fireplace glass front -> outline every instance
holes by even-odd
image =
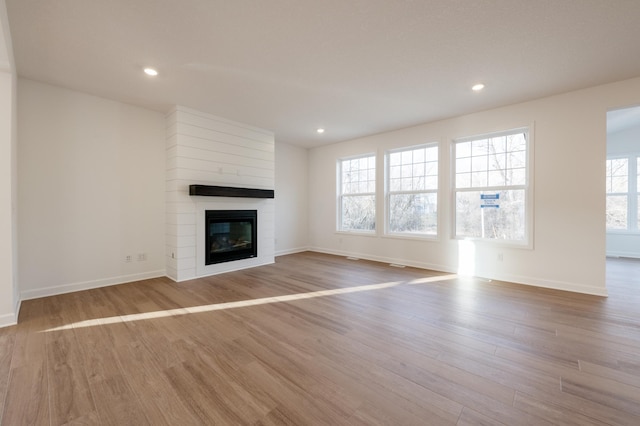
[[[206,210],[206,228],[205,249],[206,253],[205,264],[207,265],[255,257],[257,256],[257,210]]]

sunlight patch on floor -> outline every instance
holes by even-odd
[[[117,323],[162,318],[181,315],[202,313],[275,303],[288,302],[307,299],[383,289],[404,285],[414,285],[451,280],[457,278],[456,274],[421,278],[408,281],[395,281],[383,283],[335,289],[285,295],[205,305],[172,309],[142,313],[129,314],[81,321],[45,330],[45,332],[67,330],[75,328],[91,327],[97,325],[107,325]]]

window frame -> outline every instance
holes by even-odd
[[[439,141],[434,141],[415,145],[389,149],[384,152],[384,237],[431,240],[438,240],[440,236],[440,210],[441,160],[441,145]],[[435,189],[415,190],[391,190],[391,166],[390,155],[423,148],[433,148],[435,147],[437,151],[436,162],[436,182]],[[391,231],[391,195],[401,195],[402,194],[435,194],[436,202],[436,232],[432,234],[431,233],[415,232],[411,231],[407,232],[397,232]],[[425,171],[425,177],[427,176]]]
[[[520,126],[512,128],[456,138],[451,141],[450,152],[450,193],[451,207],[450,211],[451,217],[451,239],[456,240],[468,240],[489,245],[530,249],[534,249],[534,126],[534,122],[526,126]],[[456,147],[462,143],[516,134],[524,132],[526,141],[524,166],[525,172],[525,183],[518,185],[471,186],[462,188],[457,188],[457,166]],[[508,190],[524,190],[524,236],[522,240],[511,240],[466,236],[457,234],[457,192],[471,192],[494,193]]]
[[[342,233],[355,234],[372,236],[376,235],[378,226],[377,204],[378,160],[376,151],[352,156],[338,158],[336,162],[337,183],[336,194],[336,233]],[[374,188],[373,192],[362,192],[347,194],[343,193],[342,175],[344,162],[373,157],[374,171]],[[345,229],[343,226],[343,198],[352,196],[373,196],[373,201],[374,226],[372,230],[364,229]]]
[[[640,234],[640,152],[627,152],[629,153],[607,155],[606,161],[623,159],[627,159],[627,192],[609,192],[609,187],[605,188],[605,210],[606,208],[606,201],[609,196],[626,196],[627,200],[627,225],[625,229],[617,228],[610,228],[606,227],[606,233],[611,234]],[[605,182],[610,177],[605,173]]]

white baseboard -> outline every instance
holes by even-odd
[[[542,279],[533,277],[510,275],[505,275],[490,277],[490,279],[518,284],[550,289],[584,294],[607,297],[608,293],[606,288],[587,286],[580,284],[568,282]]]
[[[14,307],[14,313],[5,314],[0,316],[0,328],[16,325],[18,320],[21,305],[21,301],[22,300],[18,299]]]
[[[199,275],[192,277],[177,280],[171,277],[167,277],[172,280],[179,283],[206,277],[218,275],[226,273],[232,272],[249,269],[261,266],[264,266],[276,263],[274,260],[269,259],[262,262],[246,266],[230,267],[232,268],[212,272]]]
[[[286,255],[308,251],[311,249],[308,247],[301,247],[297,248],[289,249],[277,251],[276,250],[275,255],[276,257]]]
[[[374,256],[367,254],[341,251],[312,247],[307,250],[322,253],[348,257],[353,257],[361,259],[385,263],[401,265],[423,269],[426,269],[441,272],[452,273],[456,273],[457,271],[445,265],[434,264],[432,263],[408,261],[405,259],[383,257],[381,256]]]
[[[32,290],[28,290],[21,292],[21,300],[26,300],[62,294],[78,291],[86,290],[114,285],[136,281],[167,276],[165,270],[158,270],[142,273],[125,275],[97,280],[75,283],[61,285]]]
[[[497,275],[483,278],[531,286],[585,294],[607,297],[608,295],[606,288],[587,286],[576,283],[542,279],[541,278],[513,275]],[[400,264],[402,265],[448,273],[457,273],[457,269],[451,266],[434,264],[422,262],[413,262],[402,259],[389,258],[359,253],[345,252],[314,247],[308,248],[311,251],[348,257],[356,257],[362,259],[386,263]]]
[[[624,258],[640,259],[640,253],[636,252],[619,252],[615,251],[613,252],[607,252],[606,255],[608,257],[612,257],[617,258],[615,257]]]
[[[10,313],[8,314],[0,315],[0,328],[11,326],[17,324],[17,314]]]

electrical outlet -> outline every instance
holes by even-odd
[[[125,258],[125,262],[127,263],[131,263],[133,260],[133,256],[131,255],[126,255]]]
[[[145,253],[139,253],[137,256],[137,261],[146,261],[147,259],[147,254]]]
[[[497,261],[502,262],[503,262],[503,253],[499,253],[497,256]]]

